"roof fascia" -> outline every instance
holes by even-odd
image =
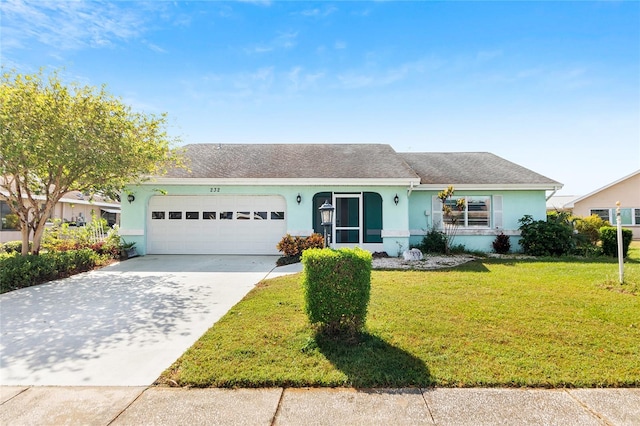
[[[160,184],[169,185],[221,185],[240,186],[244,185],[259,186],[410,186],[419,184],[419,178],[411,179],[413,178],[310,178],[294,179],[282,178],[268,179],[242,178],[238,179],[228,178],[164,178],[160,177],[147,181],[141,183],[141,185],[156,185]]]
[[[501,190],[559,190],[564,186],[560,183],[552,184],[551,183],[545,184],[534,184],[528,183],[530,184],[422,184],[414,187],[413,191],[432,191],[436,190],[439,191],[449,186],[453,186],[457,190],[492,190],[494,191]]]
[[[120,208],[120,203],[111,203],[100,201],[96,201],[84,200],[69,198],[62,197],[56,202],[59,203],[74,204],[85,205],[89,205],[101,207],[116,208]],[[33,195],[32,198],[39,201],[45,201],[47,197],[40,195]],[[3,196],[8,197],[9,193],[5,191],[0,191]],[[27,195],[23,195],[22,198],[27,199]]]

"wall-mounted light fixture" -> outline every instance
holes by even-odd
[[[132,194],[128,194],[127,199],[129,203],[131,203],[135,200],[135,196]]]
[[[396,206],[397,204],[398,206],[399,200],[399,196],[396,194],[393,199],[393,200]]]
[[[302,199],[301,195],[299,192],[296,198],[297,204],[299,205],[301,203]]]

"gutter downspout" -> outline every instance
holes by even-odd
[[[407,193],[407,197],[410,197],[412,193],[414,186],[414,185],[413,181],[412,180],[410,184],[410,188],[409,188]]]
[[[556,192],[562,187],[558,188],[560,187],[554,187],[554,188],[551,194],[547,197],[546,196],[546,201],[547,201],[556,194]]]

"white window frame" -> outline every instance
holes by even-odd
[[[495,228],[502,228],[502,195],[493,195],[479,194],[477,195],[468,195],[454,196],[451,201],[456,201],[460,199],[465,199],[465,208],[462,215],[463,220],[459,224],[460,229],[479,229],[483,230]],[[469,199],[486,199],[490,205],[486,211],[488,225],[469,225]],[[433,224],[439,223],[440,228],[444,226],[444,218],[442,210],[443,202],[436,196],[432,196],[433,204],[432,208]]]
[[[640,208],[632,207],[624,207],[620,210],[630,210],[630,215],[631,223],[622,223],[623,226],[640,226],[640,222],[636,219],[640,216]],[[608,221],[612,226],[616,226],[616,208],[590,208],[589,211],[590,215],[595,214],[599,216],[595,211],[607,211],[609,215]]]

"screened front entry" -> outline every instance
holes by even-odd
[[[330,241],[338,245],[346,245],[351,246],[367,244],[382,244],[381,234],[382,228],[382,199],[379,194],[371,192],[349,193],[336,193],[324,192],[315,194],[313,203],[314,213],[314,231],[324,235],[318,208],[326,201],[331,202],[335,208],[332,230]]]

